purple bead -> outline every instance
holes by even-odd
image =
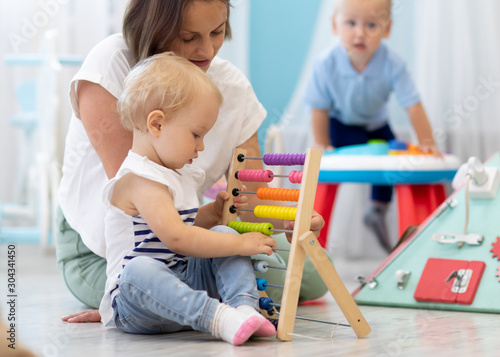
[[[285,166],[304,165],[306,154],[304,153],[294,153],[290,154],[265,154],[263,158],[263,162],[267,165],[281,165]]]

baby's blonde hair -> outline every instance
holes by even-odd
[[[334,8],[334,14],[332,15],[336,16],[339,12],[340,7],[343,1],[347,1],[345,0],[333,0],[335,1]],[[389,19],[391,17],[392,9],[392,0],[386,0],[386,8],[387,14],[389,15]]]
[[[219,90],[202,70],[184,58],[177,56],[171,52],[164,52],[150,57],[140,62],[134,67],[125,80],[123,92],[118,100],[117,107],[123,127],[131,131],[135,129],[143,132],[147,132],[147,117],[153,110],[162,110],[167,118],[194,102],[195,98],[201,95],[209,95],[221,106],[224,99]]]

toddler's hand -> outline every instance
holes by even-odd
[[[234,198],[235,205],[237,204],[242,206],[241,209],[244,206],[247,206],[247,195],[245,195],[245,191],[247,191],[247,187],[244,185],[243,184],[241,188],[239,191],[239,195],[235,197]]]
[[[214,212],[217,217],[222,218],[224,203],[226,201],[229,199],[229,194],[225,191],[220,191],[217,195],[214,204]]]
[[[435,156],[442,158],[443,156],[443,155],[434,143],[428,143],[424,144],[420,144],[419,147],[420,150],[425,153],[430,153],[434,155]]]
[[[225,191],[220,191],[217,195],[214,204],[214,211],[217,217],[222,218],[223,209],[225,201],[229,200],[229,193]],[[248,204],[248,196],[243,194],[246,189],[247,188],[243,185],[239,195],[234,197],[233,204],[236,208],[247,208]],[[238,212],[238,216],[242,213]]]
[[[242,243],[242,250],[239,255],[245,256],[249,256],[257,254],[266,254],[269,256],[274,253],[274,248],[277,248],[277,244],[275,240],[271,237],[259,232],[249,232],[241,235]]]
[[[326,151],[333,151],[335,148],[331,145],[327,145],[316,143],[314,143],[313,146],[314,149],[317,149],[323,152]]]
[[[242,185],[241,189],[239,191],[239,195],[234,197],[233,202],[234,207],[240,209],[247,209],[248,207],[248,196],[244,194],[246,193],[244,191],[248,190],[247,189],[245,185]],[[240,216],[242,212],[238,210],[237,215]]]

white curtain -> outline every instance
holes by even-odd
[[[416,76],[420,91],[441,148],[454,153],[464,160],[471,156],[476,156],[483,161],[499,150],[500,124],[498,117],[500,110],[500,47],[498,43],[500,32],[500,2],[493,0],[480,0],[476,1],[464,0],[421,0],[416,3],[416,23],[421,24],[415,28],[417,56]]]

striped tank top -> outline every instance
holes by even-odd
[[[193,165],[187,165],[182,169],[174,171],[159,165],[130,151],[127,157],[115,177],[106,186],[104,190],[104,199],[107,209],[105,220],[106,251],[107,269],[107,278],[104,296],[100,306],[101,317],[104,324],[114,324],[113,318],[113,302],[119,291],[119,280],[123,269],[129,261],[138,256],[147,256],[163,263],[168,267],[173,267],[181,262],[186,261],[187,257],[173,252],[158,238],[141,216],[131,216],[111,204],[111,199],[114,186],[118,180],[126,174],[131,173],[164,184],[168,189],[172,197],[175,208],[186,225],[193,225],[199,206],[199,202],[197,192],[204,180],[204,171]]]

